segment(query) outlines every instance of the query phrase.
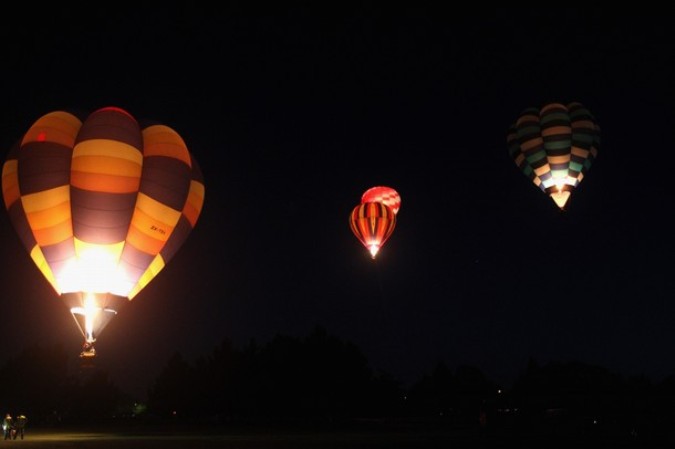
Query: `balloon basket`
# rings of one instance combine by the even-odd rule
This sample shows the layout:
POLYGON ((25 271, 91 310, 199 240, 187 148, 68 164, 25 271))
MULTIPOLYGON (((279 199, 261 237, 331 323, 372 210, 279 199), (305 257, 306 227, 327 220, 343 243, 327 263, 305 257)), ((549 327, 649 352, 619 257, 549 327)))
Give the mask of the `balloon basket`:
POLYGON ((81 359, 86 360, 92 360, 96 355, 96 351, 93 345, 93 343, 85 343, 83 347, 83 349, 79 356, 81 359))

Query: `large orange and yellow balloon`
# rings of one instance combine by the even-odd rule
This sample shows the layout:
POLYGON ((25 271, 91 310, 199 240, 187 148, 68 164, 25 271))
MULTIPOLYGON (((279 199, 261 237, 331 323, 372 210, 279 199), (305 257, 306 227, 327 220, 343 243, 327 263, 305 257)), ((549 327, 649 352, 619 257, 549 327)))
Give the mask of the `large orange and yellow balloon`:
POLYGON ((122 305, 133 299, 163 268, 174 255, 194 227, 201 212, 205 195, 202 173, 183 140, 173 129, 161 124, 143 127, 125 109, 105 107, 90 114, 84 121, 69 112, 55 111, 40 117, 11 151, 3 165, 2 186, 4 202, 13 225, 33 261, 70 310, 85 340, 82 356, 95 356, 94 342, 122 305))
POLYGON ((574 190, 582 180, 597 156, 600 140, 600 129, 594 117, 587 108, 576 101, 566 105, 559 103, 548 104, 539 109, 534 107, 525 109, 509 129, 507 136, 508 152, 518 167, 534 184, 551 197, 559 208, 563 210, 574 190))

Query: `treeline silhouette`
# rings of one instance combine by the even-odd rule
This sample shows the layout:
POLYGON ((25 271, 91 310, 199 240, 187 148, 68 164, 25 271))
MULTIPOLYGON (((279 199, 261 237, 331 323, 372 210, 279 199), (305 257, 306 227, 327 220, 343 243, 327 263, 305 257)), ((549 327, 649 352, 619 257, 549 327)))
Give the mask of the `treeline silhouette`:
POLYGON ((137 404, 110 381, 108 373, 99 369, 73 370, 68 353, 60 346, 27 348, 0 367, 0 381, 4 387, 0 400, 7 412, 27 414, 32 425, 59 425, 120 422, 162 423, 175 421, 206 425, 294 424, 319 426, 344 424, 380 426, 450 428, 487 435, 512 435, 537 433, 553 435, 611 434, 634 438, 670 438, 675 426, 675 376, 656 383, 645 377, 624 378, 604 368, 579 362, 551 362, 541 366, 532 359, 512 386, 499 386, 488 378, 477 367, 461 365, 452 370, 441 360, 427 375, 407 387, 387 373, 374 370, 358 347, 317 327, 305 337, 277 336, 263 345, 253 341, 238 349, 227 338, 209 354, 190 362, 175 352, 149 388, 147 404, 137 404))

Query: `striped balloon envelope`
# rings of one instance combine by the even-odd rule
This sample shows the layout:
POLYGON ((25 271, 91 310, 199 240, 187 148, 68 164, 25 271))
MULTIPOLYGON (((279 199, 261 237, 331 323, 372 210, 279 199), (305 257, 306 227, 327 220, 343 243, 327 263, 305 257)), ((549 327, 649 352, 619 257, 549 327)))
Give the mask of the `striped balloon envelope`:
POLYGON ((548 104, 540 108, 528 108, 522 112, 515 123, 510 126, 507 136, 508 153, 518 167, 534 184, 551 197, 560 209, 564 210, 571 194, 583 179, 597 156, 600 142, 600 128, 592 114, 581 103, 573 102, 566 105, 559 103, 548 104))
POLYGON ((116 315, 120 307, 134 298, 164 267, 174 255, 194 227, 201 212, 205 195, 202 173, 182 138, 172 129, 164 125, 141 127, 135 118, 124 110, 116 107, 105 107, 90 114, 83 120, 66 111, 55 111, 40 117, 11 150, 3 165, 2 178, 3 199, 13 225, 33 261, 69 309, 84 337, 83 357, 95 356, 94 342, 108 322, 116 315))
POLYGON ((373 259, 375 258, 380 249, 392 234, 396 224, 396 215, 390 207, 380 202, 366 202, 358 205, 353 209, 349 217, 349 222, 351 230, 358 239, 369 251, 373 259))
POLYGON ((369 202, 380 202, 390 207, 395 215, 397 214, 401 205, 401 200, 400 196, 396 190, 390 187, 384 186, 375 186, 365 191, 362 195, 361 201, 362 203, 369 202))

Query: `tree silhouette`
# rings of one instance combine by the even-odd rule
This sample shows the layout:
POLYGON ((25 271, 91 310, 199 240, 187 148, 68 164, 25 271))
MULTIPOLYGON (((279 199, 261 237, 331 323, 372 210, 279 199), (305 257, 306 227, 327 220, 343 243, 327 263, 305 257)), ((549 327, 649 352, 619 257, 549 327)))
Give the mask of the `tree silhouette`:
POLYGON ((67 395, 75 381, 69 376, 68 367, 68 355, 61 345, 46 347, 35 345, 26 348, 15 357, 9 359, 0 369, 0 382, 4 387, 2 394, 2 401, 7 411, 18 412, 35 416, 32 422, 38 422, 37 417, 42 416, 47 416, 55 410, 63 410, 66 403, 69 399, 67 395))
POLYGON ((165 368, 155 381, 154 386, 150 389, 148 404, 149 408, 160 417, 182 418, 192 416, 198 412, 195 408, 194 393, 194 389, 197 379, 193 367, 186 361, 185 361, 180 353, 176 352, 172 356, 168 361, 165 368))

